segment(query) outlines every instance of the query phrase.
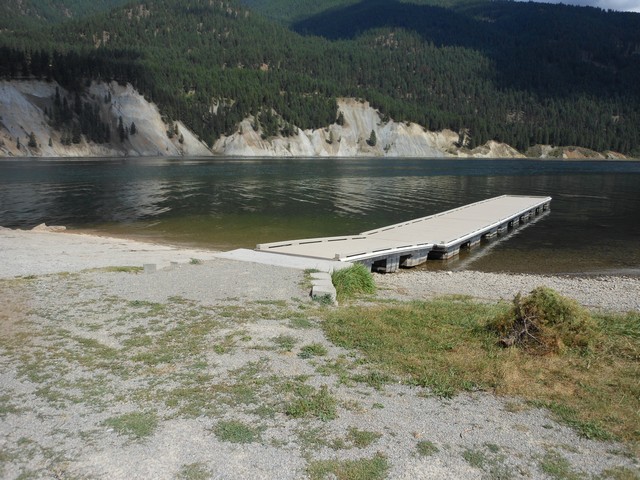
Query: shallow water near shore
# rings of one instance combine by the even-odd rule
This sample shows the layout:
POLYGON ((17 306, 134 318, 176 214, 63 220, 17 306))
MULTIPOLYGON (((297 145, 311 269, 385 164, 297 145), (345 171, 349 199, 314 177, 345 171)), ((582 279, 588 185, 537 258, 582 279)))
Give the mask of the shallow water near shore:
POLYGON ((65 225, 69 228, 222 250, 287 239, 349 234, 436 213, 501 194, 542 195, 553 196, 550 212, 449 262, 430 262, 420 268, 588 275, 611 274, 640 276, 640 162, 580 162, 525 160, 359 159, 224 159, 144 159, 14 160, 0 162, 0 225, 13 228, 30 228, 42 222, 65 225))

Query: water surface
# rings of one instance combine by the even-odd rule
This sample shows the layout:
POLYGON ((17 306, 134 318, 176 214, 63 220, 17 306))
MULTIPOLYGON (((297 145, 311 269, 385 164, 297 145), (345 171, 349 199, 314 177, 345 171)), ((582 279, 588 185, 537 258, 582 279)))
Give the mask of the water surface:
POLYGON ((0 225, 15 228, 29 228, 40 223, 61 224, 76 229, 83 229, 219 249, 254 246, 258 243, 287 239, 355 233, 441 211, 501 194, 552 195, 551 213, 497 241, 489 242, 454 261, 429 263, 426 268, 469 269, 492 271, 587 274, 612 273, 640 276, 640 162, 573 162, 526 160, 362 159, 90 159, 84 160, 0 160, 0 225))

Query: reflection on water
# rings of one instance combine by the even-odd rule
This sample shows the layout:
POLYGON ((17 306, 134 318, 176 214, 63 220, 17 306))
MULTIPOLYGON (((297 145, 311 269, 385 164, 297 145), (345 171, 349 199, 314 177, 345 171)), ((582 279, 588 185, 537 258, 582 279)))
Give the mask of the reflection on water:
POLYGON ((341 159, 256 160, 140 159, 133 160, 37 161, 0 161, 0 225, 27 229, 42 222, 218 248, 251 247, 258 243, 294 238, 349 234, 428 215, 500 194, 552 195, 552 211, 530 227, 512 232, 509 241, 495 241, 446 263, 430 263, 427 268, 462 268, 497 271, 564 272, 568 273, 617 271, 636 275, 640 267, 640 224, 640 162, 573 162, 486 160, 341 159))

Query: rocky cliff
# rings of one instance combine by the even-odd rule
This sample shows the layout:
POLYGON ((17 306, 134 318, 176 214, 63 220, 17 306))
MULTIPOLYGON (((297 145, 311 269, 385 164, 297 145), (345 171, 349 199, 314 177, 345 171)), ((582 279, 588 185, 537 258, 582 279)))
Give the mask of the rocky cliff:
POLYGON ((80 135, 76 142, 66 140, 69 133, 67 128, 54 128, 52 119, 55 106, 56 90, 61 103, 67 101, 72 109, 75 97, 54 82, 32 81, 0 81, 0 156, 68 157, 153 156, 212 155, 211 151, 180 123, 168 125, 164 122, 156 106, 148 102, 129 85, 123 86, 113 83, 93 83, 80 98, 85 108, 96 108, 101 121, 108 125, 111 133, 109 142, 103 143, 88 142, 85 135, 80 135), (118 130, 120 120, 127 131, 126 139, 121 140, 118 130), (135 133, 130 132, 135 123, 135 133))
POLYGON ((290 137, 263 138, 261 130, 253 128, 254 123, 252 118, 245 120, 235 134, 219 139, 213 147, 213 151, 220 154, 242 156, 290 156, 351 157, 362 156, 423 157, 440 157, 449 156, 456 150, 454 145, 458 138, 458 134, 447 130, 440 132, 430 132, 413 123, 408 124, 382 120, 381 115, 366 102, 360 102, 353 99, 340 99, 337 104, 344 120, 321 129, 298 131, 297 135, 290 137), (374 132, 375 141, 371 141, 371 132, 374 132))
MULTIPOLYGON (((71 142, 69 128, 54 127, 54 109, 63 101, 75 107, 79 99, 53 82, 33 81, 0 81, 0 157, 86 157, 141 156, 208 156, 347 157, 357 156, 518 158, 526 157, 508 145, 492 141, 472 150, 459 146, 459 133, 448 130, 434 132, 428 131, 418 124, 386 120, 366 102, 353 99, 339 99, 338 105, 340 121, 321 129, 307 130, 295 129, 296 134, 289 137, 266 137, 253 117, 245 119, 234 134, 222 137, 210 148, 180 122, 166 123, 157 107, 149 102, 129 85, 123 86, 116 83, 92 83, 79 98, 86 108, 92 108, 100 121, 110 129, 109 141, 101 143, 87 140, 87 135, 77 134, 71 142), (120 135, 121 124, 125 127, 126 135, 120 135)), ((555 148, 547 146, 535 146, 526 156, 545 158, 625 158, 611 152, 600 154, 573 147, 555 148)))

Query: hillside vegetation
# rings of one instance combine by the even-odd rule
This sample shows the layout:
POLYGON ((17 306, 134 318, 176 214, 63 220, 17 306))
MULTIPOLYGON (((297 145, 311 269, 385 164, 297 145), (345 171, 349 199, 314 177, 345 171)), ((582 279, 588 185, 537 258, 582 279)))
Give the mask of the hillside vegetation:
POLYGON ((606 12, 596 9, 532 3, 446 0, 406 2, 373 0, 321 2, 323 7, 289 0, 267 1, 152 0, 130 3, 107 12, 35 30, 26 27, 0 33, 0 53, 5 60, 0 66, 0 78, 53 78, 71 90, 82 90, 90 79, 129 82, 160 107, 168 121, 181 120, 211 146, 221 135, 235 132, 242 120, 251 115, 266 137, 296 135, 296 128, 323 128, 339 119, 337 97, 365 98, 388 119, 415 122, 430 130, 450 129, 460 133, 460 142, 471 148, 491 140, 508 143, 523 152, 535 144, 568 145, 640 155, 640 26, 640 15, 606 12))

